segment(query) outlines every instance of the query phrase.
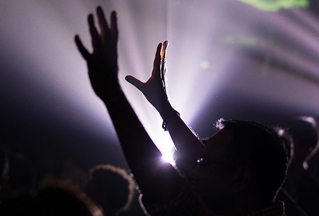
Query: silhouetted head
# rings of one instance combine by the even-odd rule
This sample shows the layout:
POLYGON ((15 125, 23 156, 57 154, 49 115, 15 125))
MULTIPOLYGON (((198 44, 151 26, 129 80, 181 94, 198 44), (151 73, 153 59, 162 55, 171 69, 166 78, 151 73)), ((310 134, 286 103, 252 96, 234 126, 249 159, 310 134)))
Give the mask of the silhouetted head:
POLYGON ((316 147, 316 146, 318 142, 318 136, 317 125, 316 121, 313 117, 305 116, 295 117, 289 124, 288 127, 289 127, 288 132, 292 135, 294 143, 294 151, 293 160, 294 160, 300 163, 303 163, 306 159, 316 147))
POLYGON ((101 211, 91 200, 87 195, 74 185, 69 182, 50 180, 52 181, 47 182, 44 187, 40 189, 38 194, 35 198, 34 205, 34 215, 49 216, 67 215, 90 216, 101 216, 103 215, 101 211))
POLYGON ((280 137, 284 142, 285 147, 287 151, 288 162, 288 166, 289 166, 293 158, 294 154, 294 143, 292 135, 285 129, 278 127, 274 127, 274 129, 278 134, 280 137))
POLYGON ((196 187, 200 195, 208 205, 221 212, 225 211, 231 205, 236 205, 236 202, 246 200, 267 204, 273 201, 286 175, 287 169, 287 153, 283 142, 276 131, 261 124, 247 121, 238 121, 232 120, 226 121, 222 119, 217 122, 218 131, 210 138, 205 143, 206 146, 202 156, 198 160, 198 167, 192 172, 191 176, 196 183, 196 187))
POLYGON ((89 170, 90 180, 86 188, 86 192, 92 199, 96 203, 102 207, 104 211, 107 215, 113 215, 116 213, 121 212, 127 210, 130 206, 132 202, 134 191, 134 183, 132 179, 124 169, 109 164, 107 165, 98 165, 94 167, 89 170))

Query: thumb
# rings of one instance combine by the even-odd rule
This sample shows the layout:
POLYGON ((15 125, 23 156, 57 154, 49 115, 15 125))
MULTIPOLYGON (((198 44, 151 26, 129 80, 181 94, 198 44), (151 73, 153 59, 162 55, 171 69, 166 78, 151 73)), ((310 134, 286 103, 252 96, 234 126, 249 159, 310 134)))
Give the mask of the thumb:
POLYGON ((125 77, 125 80, 134 86, 141 91, 142 91, 142 90, 144 83, 139 80, 136 78, 130 75, 129 75, 125 77))

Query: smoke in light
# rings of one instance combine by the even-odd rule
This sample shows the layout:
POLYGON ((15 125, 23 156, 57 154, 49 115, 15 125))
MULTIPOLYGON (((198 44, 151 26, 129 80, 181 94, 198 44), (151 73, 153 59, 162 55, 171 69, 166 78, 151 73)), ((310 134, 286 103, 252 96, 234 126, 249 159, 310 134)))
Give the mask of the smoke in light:
MULTIPOLYGON (((174 0, 158 1, 138 0, 134 1, 122 0, 99 1, 29 0, 1 1, 0 16, 1 44, 4 52, 13 64, 21 66, 20 74, 7 73, 14 80, 25 85, 36 86, 44 91, 32 92, 24 92, 16 98, 30 98, 30 103, 22 105, 36 106, 44 111, 56 121, 78 128, 79 133, 84 133, 102 138, 109 137, 117 138, 104 106, 94 93, 89 82, 86 65, 76 48, 72 38, 78 33, 86 47, 92 48, 86 18, 89 13, 94 13, 99 2, 108 18, 112 9, 117 11, 120 36, 119 41, 119 77, 122 88, 144 126, 154 142, 163 153, 164 159, 170 161, 174 147, 168 135, 161 127, 162 121, 159 115, 139 91, 124 80, 125 75, 132 75, 144 81, 148 79, 151 72, 156 47, 158 43, 168 39, 170 44, 167 55, 167 91, 172 104, 187 124, 193 126, 209 105, 224 96, 219 92, 226 90, 243 93, 251 98, 258 98, 278 106, 287 105, 296 108, 318 111, 319 105, 317 101, 319 77, 318 72, 319 45, 318 40, 319 30, 318 17, 307 10, 308 0, 284 0, 272 1, 252 0, 230 1, 221 0, 185 1, 174 0)), ((211 112, 223 112, 218 109, 211 112)))

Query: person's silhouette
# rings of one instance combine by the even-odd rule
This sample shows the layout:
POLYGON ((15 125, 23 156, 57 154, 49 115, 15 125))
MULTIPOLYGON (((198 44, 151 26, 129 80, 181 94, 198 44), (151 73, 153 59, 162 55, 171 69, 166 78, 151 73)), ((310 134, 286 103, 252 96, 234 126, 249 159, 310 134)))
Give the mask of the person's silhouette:
POLYGON ((287 166, 287 157, 283 142, 274 130, 258 123, 242 121, 230 121, 220 120, 217 132, 209 139, 205 145, 194 135, 170 104, 166 95, 161 58, 162 42, 157 46, 152 74, 148 82, 143 83, 130 76, 125 78, 143 92, 146 97, 159 112, 164 121, 163 128, 169 131, 180 154, 178 161, 181 169, 190 179, 183 178, 172 165, 161 160, 161 153, 148 135, 122 91, 118 80, 117 47, 118 32, 115 11, 111 15, 111 23, 109 27, 100 6, 97 10, 100 29, 100 34, 94 24, 93 15, 89 15, 89 24, 93 47, 93 51, 91 55, 82 44, 80 39, 76 35, 76 43, 80 52, 87 62, 91 84, 95 92, 102 100, 106 106, 120 141, 126 160, 143 195, 142 200, 148 213, 152 215, 212 215, 216 213, 226 215, 275 215, 284 215, 283 203, 272 202, 285 177, 287 166))

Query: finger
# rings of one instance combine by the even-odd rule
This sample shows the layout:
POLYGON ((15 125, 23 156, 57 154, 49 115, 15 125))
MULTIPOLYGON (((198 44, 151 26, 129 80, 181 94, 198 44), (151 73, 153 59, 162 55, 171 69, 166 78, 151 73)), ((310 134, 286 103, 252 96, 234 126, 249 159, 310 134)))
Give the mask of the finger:
POLYGON ((169 44, 167 40, 163 42, 163 46, 165 50, 166 50, 169 44))
POLYGON ((155 76, 160 76, 159 72, 160 72, 161 55, 161 53, 162 43, 159 43, 157 47, 157 48, 154 61, 153 64, 153 68, 152 75, 155 76))
POLYGON ((87 60, 88 60, 88 59, 90 55, 90 54, 87 50, 83 45, 81 40, 77 34, 75 37, 75 42, 79 51, 84 59, 87 60))
POLYGON ((168 45, 168 41, 164 41, 162 46, 161 53, 161 76, 164 82, 163 76, 164 77, 166 70, 166 65, 165 67, 166 61, 166 52, 168 45))
POLYGON ((113 43, 114 44, 116 44, 118 40, 118 31, 117 20, 117 16, 115 11, 114 10, 111 14, 111 35, 113 43))
POLYGON ((129 75, 125 77, 125 80, 134 86, 141 91, 142 91, 142 90, 144 83, 139 80, 136 78, 130 75, 129 75))
POLYGON ((164 63, 165 60, 166 55, 165 57, 166 53, 166 52, 168 45, 168 41, 167 40, 163 42, 161 54, 161 58, 164 63))
POLYGON ((97 30, 94 23, 94 18, 92 14, 91 13, 88 17, 88 20, 90 32, 92 41, 93 51, 94 52, 100 52, 101 50, 101 40, 97 30))
POLYGON ((98 7, 97 8, 97 12, 99 25, 101 32, 101 36, 103 44, 105 44, 105 43, 108 39, 109 41, 110 31, 106 18, 105 20, 105 16, 103 10, 101 6, 100 6, 98 7))

